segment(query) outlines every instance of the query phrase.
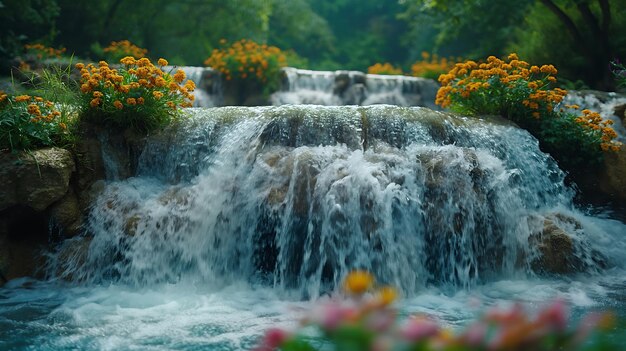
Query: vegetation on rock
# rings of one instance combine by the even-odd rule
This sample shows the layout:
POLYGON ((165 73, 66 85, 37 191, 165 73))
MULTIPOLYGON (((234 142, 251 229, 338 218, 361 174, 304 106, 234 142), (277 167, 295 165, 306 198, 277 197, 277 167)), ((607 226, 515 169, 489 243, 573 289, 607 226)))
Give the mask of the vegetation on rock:
POLYGON ((584 110, 579 114, 569 112, 580 107, 572 105, 560 105, 568 91, 555 87, 557 70, 553 65, 535 66, 519 59, 516 54, 511 54, 504 60, 491 56, 483 63, 471 61, 456 64, 450 72, 439 77, 439 81, 442 85, 437 95, 436 103, 443 107, 449 107, 454 111, 470 115, 500 115, 513 121, 537 137, 543 149, 557 159, 561 166, 568 171, 575 171, 591 165, 600 165, 604 151, 618 151, 622 144, 614 140, 618 136, 610 126, 614 122, 604 119, 596 112, 584 110))

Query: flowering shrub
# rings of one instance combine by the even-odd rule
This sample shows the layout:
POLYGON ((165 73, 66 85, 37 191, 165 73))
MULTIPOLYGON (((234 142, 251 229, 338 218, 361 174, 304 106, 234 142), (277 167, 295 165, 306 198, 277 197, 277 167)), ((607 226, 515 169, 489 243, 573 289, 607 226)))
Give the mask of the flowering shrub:
POLYGON ((225 40, 221 41, 222 48, 218 49, 214 49, 210 57, 203 63, 221 72, 227 81, 234 79, 257 82, 266 88, 266 93, 277 88, 280 69, 288 64, 285 53, 276 47, 263 44, 259 44, 251 40, 242 39, 229 46, 225 40))
POLYGON ((184 71, 178 70, 173 74, 163 72, 161 68, 169 63, 165 59, 158 59, 158 68, 147 58, 136 59, 129 56, 120 60, 123 66, 119 70, 110 68, 106 61, 100 61, 97 67, 92 64, 86 66, 80 62, 75 67, 81 71, 80 89, 82 94, 82 116, 98 122, 115 125, 124 128, 131 127, 138 130, 148 131, 164 126, 179 115, 179 107, 190 107, 194 97, 191 93, 195 88, 194 81, 188 80, 182 85, 186 77, 184 71))
POLYGON ((26 44, 24 47, 26 51, 26 56, 34 56, 38 60, 42 60, 54 58, 60 58, 66 50, 65 48, 55 49, 51 47, 47 47, 39 43, 33 44, 26 44))
POLYGON ((428 78, 433 79, 437 79, 440 75, 449 71, 453 68, 456 62, 460 61, 460 59, 448 58, 444 57, 440 58, 436 55, 432 55, 427 52, 422 52, 422 60, 416 61, 411 67, 411 74, 414 76, 428 78))
POLYGON ((510 350, 618 350, 617 346, 599 343, 595 345, 584 344, 596 328, 605 329, 612 325, 612 316, 608 314, 597 314, 588 316, 575 328, 568 328, 567 312, 563 303, 558 301, 541 311, 533 319, 518 305, 508 310, 492 310, 458 333, 443 327, 434 319, 425 315, 414 315, 405 320, 399 320, 398 311, 390 306, 396 296, 395 290, 385 287, 372 291, 374 280, 368 272, 353 272, 346 279, 344 286, 347 298, 326 303, 310 313, 302 322, 304 327, 316 331, 316 336, 307 336, 300 331, 292 332, 279 329, 268 330, 256 351, 285 350, 291 351, 330 350, 420 350, 476 351, 485 350, 499 351, 510 350))
POLYGON ((551 87, 556 81, 557 70, 553 65, 532 66, 518 58, 516 54, 511 54, 506 61, 490 56, 485 64, 472 61, 457 64, 450 72, 439 77, 441 87, 437 94, 436 103, 444 107, 448 107, 457 112, 472 115, 484 114, 500 115, 515 122, 538 138, 544 151, 551 153, 564 167, 569 170, 599 161, 602 157, 602 151, 619 150, 621 144, 613 140, 617 135, 610 126, 613 121, 603 121, 599 114, 586 110, 578 115, 558 109, 567 91, 551 87))
POLYGON ((12 96, 0 91, 0 149, 8 149, 12 151, 23 150, 27 150, 38 147, 55 145, 60 140, 62 135, 67 132, 68 126, 66 120, 61 117, 61 112, 55 109, 54 103, 37 96, 24 95, 12 96))
POLYGON ((127 40, 122 40, 120 41, 112 41, 109 45, 102 50, 107 59, 111 61, 118 61, 123 58, 129 56, 138 59, 143 58, 147 55, 148 51, 135 45, 127 40))
POLYGON ((371 74, 388 75, 402 75, 403 73, 402 69, 394 67, 392 64, 388 63, 377 63, 367 68, 367 73, 371 74))

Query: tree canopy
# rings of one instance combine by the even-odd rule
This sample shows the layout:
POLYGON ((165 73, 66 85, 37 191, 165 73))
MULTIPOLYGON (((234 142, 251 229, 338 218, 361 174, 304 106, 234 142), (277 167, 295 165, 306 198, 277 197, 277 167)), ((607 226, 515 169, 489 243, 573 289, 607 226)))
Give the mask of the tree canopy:
POLYGON ((69 0, 0 0, 0 66, 7 68, 12 57, 19 55, 25 43, 39 42, 56 47, 66 47, 68 52, 81 57, 97 59, 98 48, 107 46, 110 42, 127 39, 149 51, 151 56, 167 57, 171 63, 181 65, 200 65, 219 44, 221 39, 234 41, 245 38, 291 50, 303 58, 296 63, 315 69, 365 69, 376 62, 388 62, 406 69, 421 56, 422 51, 448 56, 478 59, 491 55, 501 56, 513 50, 528 61, 555 64, 567 79, 584 81, 587 86, 609 89, 613 87, 608 62, 626 58, 626 22, 619 19, 626 17, 626 3, 622 0, 391 0, 178 0, 105 0, 84 2, 69 0))

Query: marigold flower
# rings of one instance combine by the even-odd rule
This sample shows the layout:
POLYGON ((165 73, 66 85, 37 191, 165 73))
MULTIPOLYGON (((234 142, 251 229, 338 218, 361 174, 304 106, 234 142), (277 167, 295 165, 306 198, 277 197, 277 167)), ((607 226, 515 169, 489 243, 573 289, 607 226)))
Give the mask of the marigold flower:
POLYGON ((18 95, 20 96, 16 96, 14 99, 15 102, 25 102, 31 100, 31 96, 27 95, 18 95))
POLYGON ((101 101, 100 98, 95 98, 90 101, 90 106, 94 108, 100 105, 101 101))
POLYGON ((176 83, 182 83, 183 81, 186 77, 185 73, 183 70, 179 69, 174 75, 173 78, 176 83))
POLYGON ((372 287, 374 282, 374 276, 368 272, 356 270, 350 273, 345 279, 344 284, 344 288, 348 293, 356 295, 361 295, 372 287))
POLYGON ((162 58, 159 58, 157 62, 159 66, 166 66, 168 65, 168 61, 162 58))
POLYGON ((137 101, 136 103, 136 99, 131 97, 132 98, 127 98, 126 100, 127 104, 132 105, 136 105, 137 101))
POLYGON ((152 93, 156 100, 160 100, 164 95, 162 92, 158 91, 153 91, 152 93))
POLYGON ((123 105, 121 101, 117 100, 115 100, 114 103, 113 103, 116 108, 120 110, 123 109, 123 105))

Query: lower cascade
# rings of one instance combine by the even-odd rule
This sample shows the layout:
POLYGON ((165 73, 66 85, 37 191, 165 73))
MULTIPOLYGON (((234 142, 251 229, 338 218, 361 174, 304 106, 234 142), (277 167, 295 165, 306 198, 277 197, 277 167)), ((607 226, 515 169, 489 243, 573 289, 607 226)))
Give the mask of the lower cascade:
POLYGON ((112 283, 139 287, 181 283, 227 285, 239 282, 295 292, 300 297, 315 298, 333 290, 351 269, 366 269, 411 297, 431 285, 454 292, 503 279, 526 279, 547 273, 594 273, 602 269, 623 270, 625 243, 616 239, 626 233, 626 224, 584 214, 573 206, 573 191, 563 184, 564 175, 549 155, 540 152, 536 138, 505 121, 470 119, 422 108, 408 108, 383 105, 361 107, 286 106, 276 107, 191 109, 189 120, 149 138, 137 161, 137 174, 129 179, 109 182, 93 206, 84 237, 67 243, 52 261, 49 271, 63 278, 87 284, 112 283))

